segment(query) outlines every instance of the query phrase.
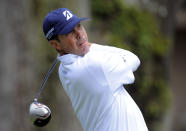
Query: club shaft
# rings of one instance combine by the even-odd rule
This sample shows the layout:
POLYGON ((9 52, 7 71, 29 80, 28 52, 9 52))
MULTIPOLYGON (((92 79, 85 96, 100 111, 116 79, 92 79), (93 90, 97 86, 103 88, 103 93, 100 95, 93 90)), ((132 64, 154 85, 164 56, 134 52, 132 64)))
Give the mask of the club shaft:
POLYGON ((34 100, 36 103, 38 99, 47 81, 51 73, 56 65, 58 61, 57 58, 56 58, 49 70, 46 75, 42 84, 41 84, 39 92, 37 94, 36 98, 34 100))

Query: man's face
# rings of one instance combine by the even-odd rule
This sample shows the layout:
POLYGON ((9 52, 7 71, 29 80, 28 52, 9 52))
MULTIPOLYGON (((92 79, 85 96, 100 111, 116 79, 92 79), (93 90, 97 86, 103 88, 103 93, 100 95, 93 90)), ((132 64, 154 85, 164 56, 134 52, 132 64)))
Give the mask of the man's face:
POLYGON ((58 35, 59 43, 58 41, 58 46, 56 48, 59 52, 61 55, 66 54, 74 54, 82 56, 86 54, 89 50, 90 44, 88 41, 88 37, 86 32, 83 26, 79 23, 80 24, 77 24, 73 31, 66 35, 58 35))

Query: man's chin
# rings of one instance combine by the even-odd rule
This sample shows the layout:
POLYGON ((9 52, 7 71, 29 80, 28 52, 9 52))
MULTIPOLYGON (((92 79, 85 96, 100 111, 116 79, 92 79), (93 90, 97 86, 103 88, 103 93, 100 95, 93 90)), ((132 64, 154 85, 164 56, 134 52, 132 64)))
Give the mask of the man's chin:
POLYGON ((90 46, 87 44, 88 45, 84 45, 81 50, 82 54, 84 55, 88 53, 89 51, 90 46))

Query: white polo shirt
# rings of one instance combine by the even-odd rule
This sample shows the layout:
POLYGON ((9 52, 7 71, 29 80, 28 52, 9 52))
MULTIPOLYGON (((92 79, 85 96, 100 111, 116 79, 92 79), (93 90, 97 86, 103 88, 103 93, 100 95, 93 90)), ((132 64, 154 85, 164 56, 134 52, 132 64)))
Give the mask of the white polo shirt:
POLYGON ((70 99, 72 103, 73 108, 82 126, 85 131, 146 131, 148 130, 141 112, 135 102, 127 92, 123 86, 124 85, 133 83, 135 78, 134 77, 133 72, 137 69, 140 64, 140 62, 137 56, 130 52, 125 50, 113 47, 100 45, 96 44, 92 44, 88 53, 83 56, 79 56, 71 54, 64 55, 57 58, 61 63, 59 67, 59 76, 63 87, 70 99))

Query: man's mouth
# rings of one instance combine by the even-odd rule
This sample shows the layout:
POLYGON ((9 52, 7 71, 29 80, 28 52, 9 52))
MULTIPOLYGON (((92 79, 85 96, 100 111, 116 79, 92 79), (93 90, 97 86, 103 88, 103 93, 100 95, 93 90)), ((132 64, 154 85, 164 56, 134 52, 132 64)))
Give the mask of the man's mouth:
POLYGON ((79 42, 78 40, 78 44, 77 42, 78 46, 83 46, 85 44, 86 40, 82 38, 79 42))

